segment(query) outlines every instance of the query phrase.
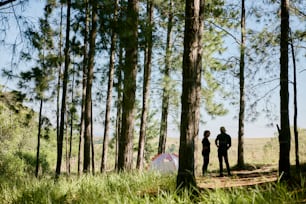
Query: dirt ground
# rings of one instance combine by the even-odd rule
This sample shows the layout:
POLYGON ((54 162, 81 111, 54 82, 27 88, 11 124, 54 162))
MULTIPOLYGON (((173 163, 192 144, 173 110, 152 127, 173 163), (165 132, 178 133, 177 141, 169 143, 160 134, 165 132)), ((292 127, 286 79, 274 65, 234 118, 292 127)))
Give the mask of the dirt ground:
POLYGON ((223 177, 218 177, 219 173, 213 172, 208 174, 204 176, 200 176, 196 177, 198 187, 201 188, 207 188, 211 189, 220 188, 234 187, 243 186, 250 186, 263 183, 276 181, 278 178, 278 173, 276 169, 271 166, 264 166, 257 169, 245 170, 232 170, 231 172, 232 176, 227 176, 226 172, 223 177))

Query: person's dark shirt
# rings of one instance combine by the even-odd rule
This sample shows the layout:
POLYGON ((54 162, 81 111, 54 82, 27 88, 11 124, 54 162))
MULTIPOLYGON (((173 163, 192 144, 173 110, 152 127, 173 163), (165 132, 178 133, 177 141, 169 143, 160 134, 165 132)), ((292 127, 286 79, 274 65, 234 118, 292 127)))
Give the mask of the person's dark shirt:
POLYGON ((202 155, 206 155, 205 156, 209 155, 210 151, 210 143, 208 139, 209 138, 203 138, 202 143, 202 155))
POLYGON ((222 150, 226 150, 230 148, 231 146, 231 138, 228 134, 224 133, 222 133, 218 135, 215 141, 216 145, 219 145, 219 149, 222 150))

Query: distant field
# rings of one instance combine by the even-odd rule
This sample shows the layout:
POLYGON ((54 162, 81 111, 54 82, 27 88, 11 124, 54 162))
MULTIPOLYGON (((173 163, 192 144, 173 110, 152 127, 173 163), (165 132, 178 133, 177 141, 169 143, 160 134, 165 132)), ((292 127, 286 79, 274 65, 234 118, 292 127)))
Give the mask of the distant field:
MULTIPOLYGON (((278 137, 274 137, 272 138, 244 138, 244 159, 246 164, 253 165, 271 165, 277 168, 278 164, 279 154, 278 137)), ((306 162, 306 130, 299 130, 299 158, 301 164, 306 162)), ((209 138, 211 145, 210 163, 208 167, 209 171, 214 171, 218 170, 218 166, 217 149, 214 143, 214 138, 209 138)), ((201 141, 200 137, 197 142, 195 159, 196 161, 196 175, 201 175, 202 160, 201 149, 202 151, 201 141)), ((232 137, 232 146, 229 151, 229 158, 230 166, 235 166, 237 163, 237 146, 238 139, 232 137)), ((176 153, 178 153, 179 143, 179 138, 168 138, 167 143, 167 147, 176 153)), ((295 163, 295 153, 294 137, 292 133, 291 158, 291 164, 294 165, 295 163)))

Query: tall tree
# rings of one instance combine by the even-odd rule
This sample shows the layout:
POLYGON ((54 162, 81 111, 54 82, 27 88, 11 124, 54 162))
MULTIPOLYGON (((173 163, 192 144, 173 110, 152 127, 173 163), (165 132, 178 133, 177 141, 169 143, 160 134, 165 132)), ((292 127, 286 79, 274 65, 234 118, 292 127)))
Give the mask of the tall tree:
POLYGON ((173 4, 172 0, 169 0, 168 10, 167 34, 166 45, 164 76, 164 82, 162 100, 162 109, 160 127, 160 133, 158 150, 158 154, 163 153, 165 152, 166 146, 167 135, 168 121, 169 101, 169 87, 167 81, 169 80, 170 74, 171 59, 172 47, 172 38, 173 18, 173 12, 172 7, 173 9, 173 4))
POLYGON ((123 50, 122 43, 120 40, 119 50, 119 54, 118 59, 119 57, 119 65, 116 71, 116 75, 117 81, 116 85, 117 97, 116 106, 117 110, 116 117, 116 125, 115 131, 116 129, 115 136, 115 169, 118 170, 118 166, 119 146, 119 141, 121 133, 121 129, 122 105, 122 84, 123 82, 122 78, 123 56, 123 50))
POLYGON ((84 0, 84 10, 85 8, 84 15, 84 26, 83 47, 82 51, 83 55, 82 72, 82 83, 81 110, 80 129, 79 141, 78 150, 78 174, 80 174, 81 170, 82 154, 81 154, 83 149, 82 146, 84 146, 83 137, 84 139, 85 131, 85 107, 86 97, 87 75, 88 55, 88 21, 89 15, 88 0, 84 0))
POLYGON ((67 94, 68 76, 69 67, 70 61, 70 39, 69 41, 70 33, 70 26, 71 4, 71 0, 67 0, 67 7, 66 28, 66 33, 65 52, 64 50, 65 58, 65 65, 64 69, 62 94, 61 112, 60 123, 59 134, 57 138, 57 154, 56 173, 56 177, 60 176, 61 170, 62 157, 63 145, 64 132, 65 120, 67 94))
POLYGON ((279 173, 282 180, 287 180, 290 176, 290 143, 291 139, 289 117, 289 107, 288 109, 289 101, 288 78, 288 61, 289 29, 289 0, 281 0, 281 26, 280 49, 280 118, 280 122, 279 143, 280 147, 279 158, 279 173))
POLYGON ((83 172, 87 174, 90 170, 90 163, 91 143, 94 141, 91 141, 92 135, 92 86, 94 74, 94 62, 96 43, 95 44, 97 33, 97 22, 98 18, 97 13, 97 2, 93 0, 89 1, 89 2, 92 7, 91 16, 91 26, 89 40, 89 51, 88 55, 87 76, 86 94, 85 109, 85 122, 84 143, 84 155, 83 172))
POLYGON ((132 168, 133 156, 133 145, 134 123, 136 88, 137 63, 138 45, 138 0, 128 0, 127 13, 125 27, 124 26, 125 35, 123 40, 125 49, 125 63, 123 73, 124 71, 123 88, 122 115, 122 119, 121 134, 119 140, 118 170, 129 170, 132 168))
POLYGON ((298 112, 297 107, 297 80, 296 65, 296 61, 294 47, 292 34, 290 31, 290 44, 292 56, 293 68, 293 91, 294 97, 293 102, 294 108, 293 123, 295 143, 295 151, 296 165, 296 169, 298 173, 300 171, 299 152, 299 140, 297 122, 297 116, 298 112))
POLYGON ((42 18, 39 18, 39 31, 34 31, 34 29, 30 28, 25 32, 26 37, 30 40, 31 45, 37 53, 37 55, 33 54, 34 53, 32 49, 28 51, 22 51, 22 59, 28 60, 32 60, 36 58, 35 62, 35 66, 29 71, 24 71, 20 73, 19 87, 24 89, 31 90, 31 85, 27 85, 26 82, 33 80, 34 82, 34 87, 32 87, 32 91, 34 89, 35 99, 39 101, 38 124, 37 142, 36 163, 35 176, 38 177, 40 165, 40 149, 41 139, 43 128, 44 123, 49 120, 45 117, 43 117, 43 106, 46 101, 50 98, 49 93, 50 85, 53 79, 53 68, 57 66, 58 58, 54 51, 54 45, 53 41, 54 33, 49 22, 53 7, 50 3, 44 7, 44 14, 42 18))
POLYGON ((105 118, 104 129, 103 145, 102 150, 102 154, 100 171, 103 172, 106 170, 107 156, 109 137, 109 131, 110 117, 112 98, 112 94, 114 77, 115 63, 115 58, 116 44, 117 36, 116 32, 118 13, 118 0, 117 0, 115 1, 114 2, 114 9, 112 25, 113 26, 111 30, 112 33, 111 36, 110 56, 109 60, 108 81, 107 95, 106 104, 105 118))
POLYGON ((63 34, 62 36, 63 28, 63 3, 61 3, 60 6, 60 20, 59 42, 59 46, 58 44, 59 49, 59 53, 60 62, 58 66, 57 75, 57 85, 56 90, 57 94, 56 101, 56 128, 57 138, 59 138, 60 120, 60 91, 61 87, 62 71, 62 58, 63 60, 62 51, 62 46, 63 34))
POLYGON ((241 0, 241 34, 240 55, 240 72, 239 76, 240 88, 240 99, 239 114, 238 135, 238 159, 237 164, 240 168, 244 167, 244 130, 245 100, 245 96, 244 91, 245 87, 245 81, 244 83, 245 77, 244 71, 245 69, 245 44, 246 32, 246 28, 245 21, 246 23, 245 16, 245 0, 241 0))
MULTIPOLYGON (((75 71, 76 73, 75 67, 74 65, 72 72, 71 92, 71 102, 69 110, 70 118, 66 120, 71 122, 69 123, 70 127, 70 132, 68 141, 69 145, 69 151, 67 147, 68 152, 67 157, 66 163, 67 161, 67 174, 70 175, 71 171, 71 166, 72 150, 73 132, 74 128, 75 112, 76 114, 75 99, 74 95, 75 87, 75 71)), ((67 133, 68 133, 68 128, 67 129, 67 133)), ((68 134, 65 135, 67 135, 68 138, 68 134)))
POLYGON ((195 163, 194 159, 195 139, 197 138, 199 130, 199 119, 200 115, 199 110, 201 94, 201 80, 202 58, 202 42, 203 26, 204 4, 204 0, 185 0, 185 19, 184 42, 183 67, 183 79, 181 103, 182 104, 181 117, 180 136, 179 159, 179 166, 177 178, 177 189, 187 188, 187 189, 196 187, 196 182, 194 173, 195 163))
POLYGON ((37 148, 36 157, 36 161, 35 176, 38 177, 39 169, 40 152, 40 141, 41 135, 42 119, 42 115, 43 103, 43 99, 40 99, 40 103, 39 116, 38 133, 37 134, 37 148))
POLYGON ((150 82, 151 78, 152 56, 153 42, 152 44, 153 32, 153 0, 147 0, 147 19, 145 31, 145 43, 144 64, 144 68, 143 91, 141 120, 140 131, 138 147, 137 163, 136 164, 137 169, 141 170, 143 169, 144 157, 145 145, 146 137, 147 121, 149 105, 150 82))

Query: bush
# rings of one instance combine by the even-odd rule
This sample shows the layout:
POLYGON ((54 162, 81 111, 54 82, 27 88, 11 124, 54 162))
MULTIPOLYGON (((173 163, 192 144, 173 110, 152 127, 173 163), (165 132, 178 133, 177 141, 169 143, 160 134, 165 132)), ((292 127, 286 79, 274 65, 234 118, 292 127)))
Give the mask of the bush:
POLYGON ((27 173, 23 170, 27 167, 26 166, 23 160, 11 154, 3 155, 2 153, 0 156, 1 160, 0 161, 0 176, 2 181, 5 181, 9 179, 16 179, 24 177, 26 174, 27 173))

